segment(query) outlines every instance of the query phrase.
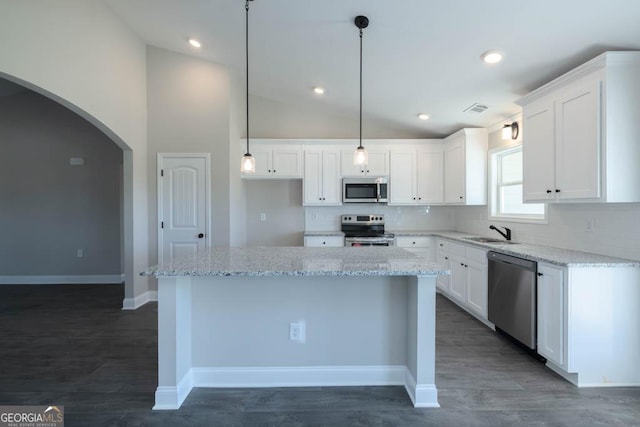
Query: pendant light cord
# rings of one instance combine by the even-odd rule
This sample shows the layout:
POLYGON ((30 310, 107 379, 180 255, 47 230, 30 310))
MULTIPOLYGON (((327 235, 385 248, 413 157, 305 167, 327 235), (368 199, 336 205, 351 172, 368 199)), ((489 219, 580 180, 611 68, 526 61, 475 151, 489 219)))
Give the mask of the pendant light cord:
POLYGON ((362 28, 359 29, 360 45, 360 87, 359 104, 360 114, 359 121, 360 119, 359 130, 359 149, 363 148, 362 143, 362 50, 362 40, 363 32, 362 28))
POLYGON ((246 38, 245 36, 246 48, 245 50, 246 54, 246 128, 247 150, 247 155, 250 155, 249 142, 250 141, 249 134, 249 52, 248 54, 249 44, 248 40, 249 34, 248 28, 249 10, 249 0, 247 0, 245 5, 246 13, 246 23, 245 27, 246 31, 246 38))

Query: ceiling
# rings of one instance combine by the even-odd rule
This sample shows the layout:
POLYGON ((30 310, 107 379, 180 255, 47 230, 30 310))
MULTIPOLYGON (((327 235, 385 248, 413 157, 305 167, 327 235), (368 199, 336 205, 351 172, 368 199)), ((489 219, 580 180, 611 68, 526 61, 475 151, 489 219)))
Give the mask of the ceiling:
MULTIPOLYGON (((492 126, 518 113, 517 98, 606 50, 640 50, 640 0, 585 1, 581 0, 538 0, 534 1, 464 0, 255 0, 250 3, 250 94, 298 107, 358 119, 359 37, 353 20, 356 15, 366 15, 371 21, 363 36, 363 123, 365 137, 375 137, 366 133, 366 121, 371 120, 424 137, 442 137, 466 126, 492 126), (488 66, 480 60, 480 55, 491 48, 504 52, 504 61, 488 66), (475 102, 490 107, 483 113, 462 112, 475 102), (313 86, 323 86, 328 91, 321 97, 312 93, 313 86), (416 115, 422 111, 432 117, 427 121, 418 120, 416 115)), ((244 35, 245 1, 239 0, 104 0, 147 44, 225 64, 244 77, 244 35), (204 45, 198 50, 186 44, 189 37, 197 38, 204 45)))

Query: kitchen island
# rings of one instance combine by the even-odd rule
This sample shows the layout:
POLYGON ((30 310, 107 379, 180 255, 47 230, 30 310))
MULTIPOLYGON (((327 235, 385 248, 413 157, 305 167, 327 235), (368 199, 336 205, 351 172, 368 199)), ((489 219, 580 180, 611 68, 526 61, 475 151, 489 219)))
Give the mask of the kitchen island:
POLYGON ((438 275, 450 273, 442 267, 396 247, 346 248, 263 247, 259 248, 212 248, 149 269, 142 274, 158 277, 158 382, 154 409, 178 409, 193 387, 250 387, 403 385, 415 407, 438 407, 435 373, 435 282, 438 275))

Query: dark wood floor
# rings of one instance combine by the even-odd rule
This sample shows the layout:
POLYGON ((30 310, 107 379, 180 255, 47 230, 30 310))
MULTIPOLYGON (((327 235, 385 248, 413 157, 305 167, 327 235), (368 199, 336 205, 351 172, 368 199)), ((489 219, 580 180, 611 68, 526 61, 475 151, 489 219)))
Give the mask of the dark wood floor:
POLYGON ((0 286, 0 405, 52 404, 65 406, 66 426, 132 426, 143 425, 176 426, 419 426, 429 425, 448 426, 640 426, 640 388, 578 389, 562 379, 507 340, 491 331, 443 297, 437 299, 437 346, 436 381, 441 409, 413 409, 403 387, 291 388, 249 390, 239 389, 194 389, 179 411, 152 411, 157 370, 156 304, 149 304, 134 312, 120 310, 123 292, 121 285, 0 286))

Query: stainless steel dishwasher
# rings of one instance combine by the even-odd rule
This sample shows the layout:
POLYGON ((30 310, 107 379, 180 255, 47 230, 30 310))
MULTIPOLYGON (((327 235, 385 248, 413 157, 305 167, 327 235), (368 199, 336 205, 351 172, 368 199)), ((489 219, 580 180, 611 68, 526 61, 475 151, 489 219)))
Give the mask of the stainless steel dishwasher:
POLYGON ((531 349, 536 349, 536 315, 537 265, 536 261, 531 261, 495 252, 488 252, 488 320, 495 324, 496 328, 506 333, 531 349))

